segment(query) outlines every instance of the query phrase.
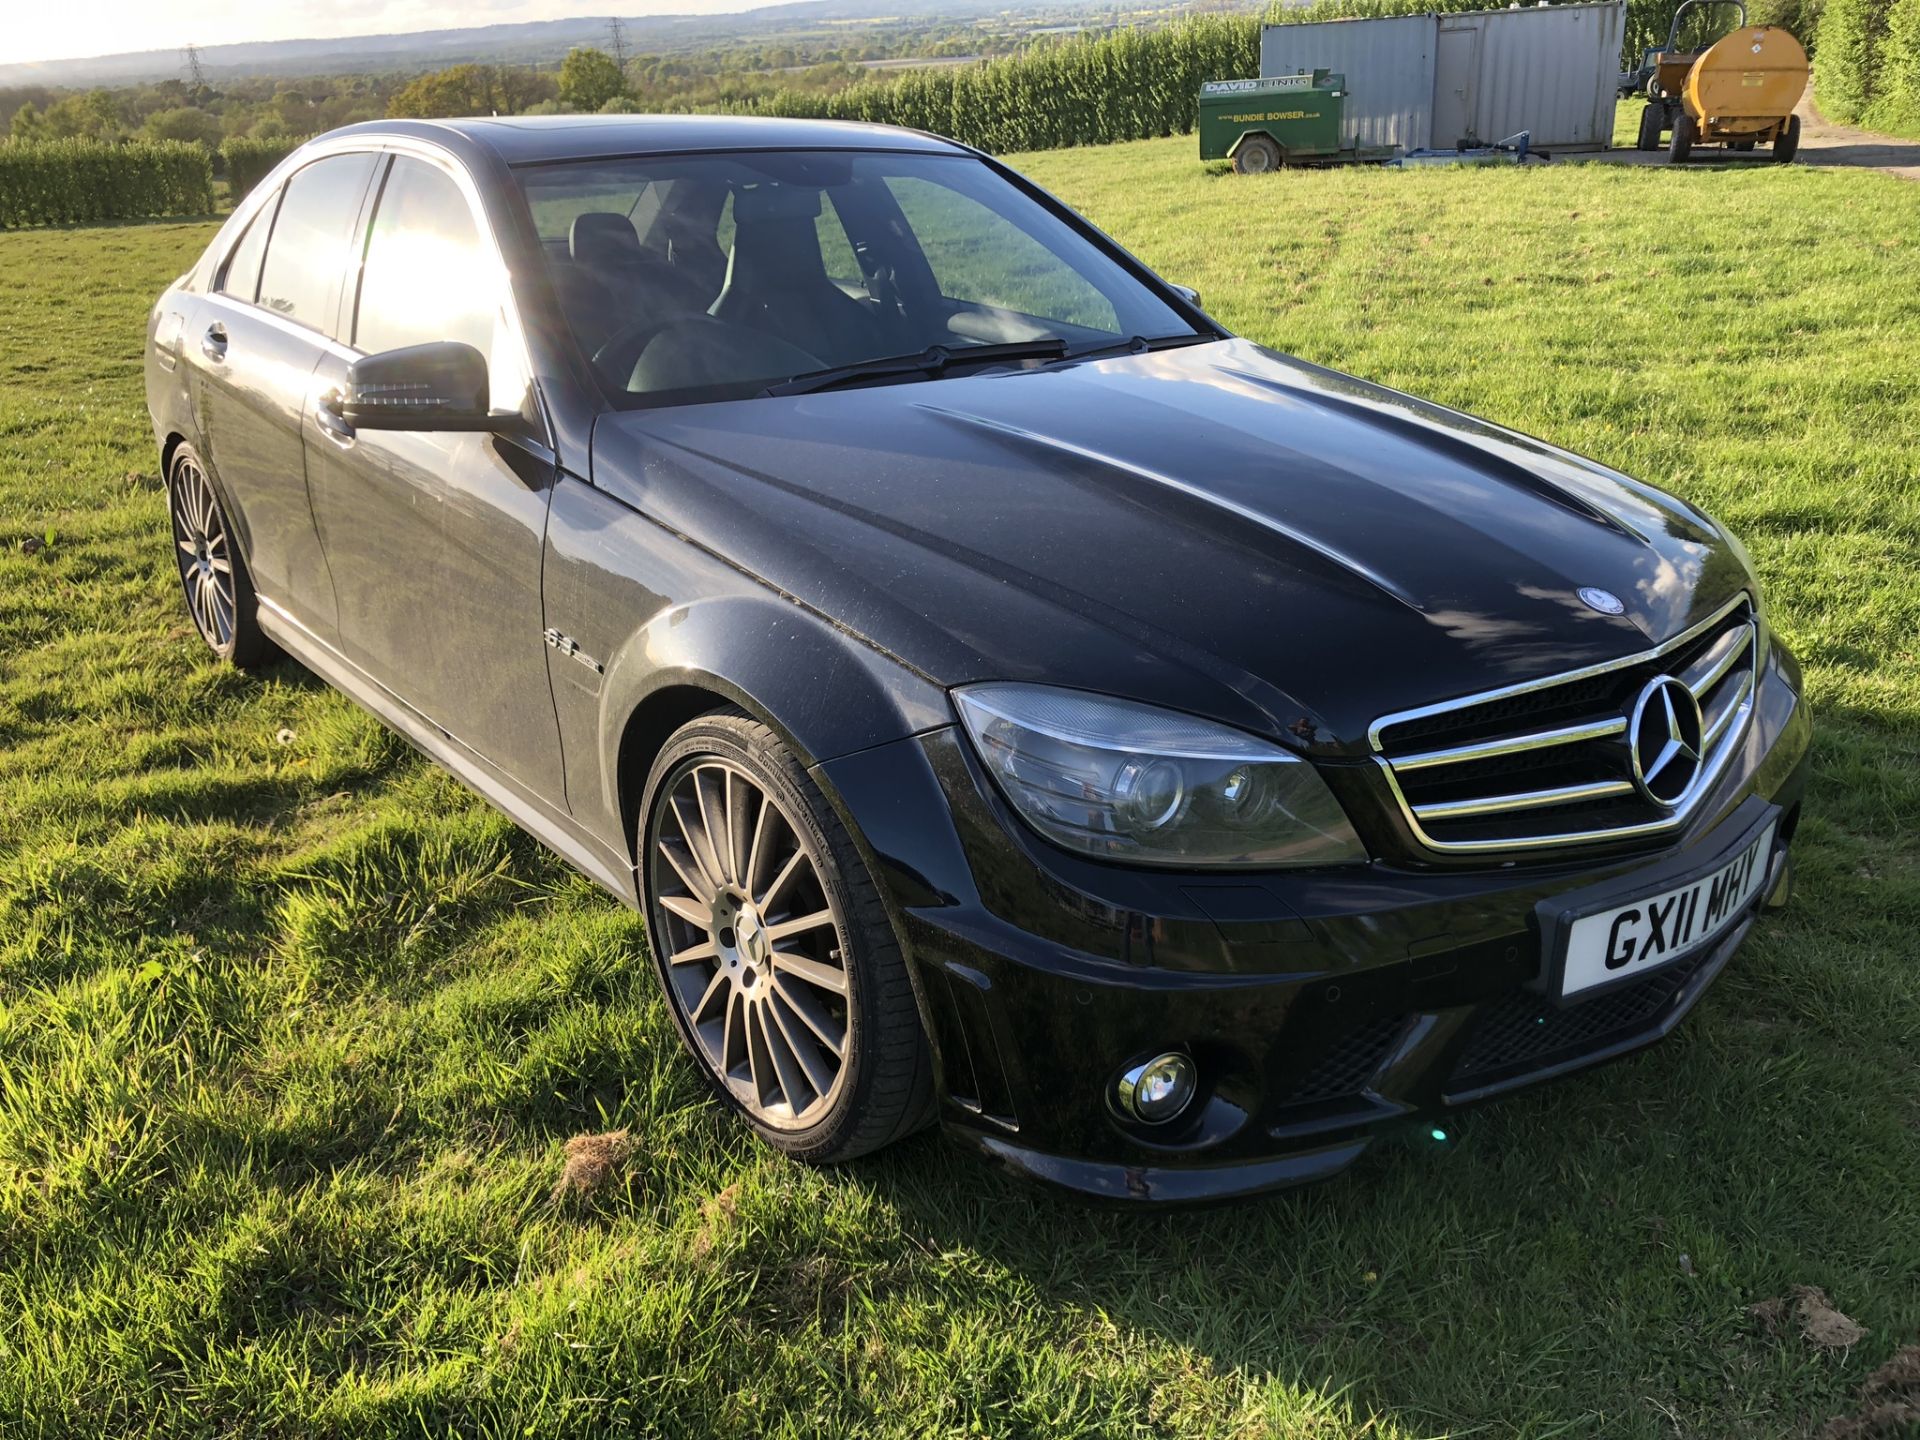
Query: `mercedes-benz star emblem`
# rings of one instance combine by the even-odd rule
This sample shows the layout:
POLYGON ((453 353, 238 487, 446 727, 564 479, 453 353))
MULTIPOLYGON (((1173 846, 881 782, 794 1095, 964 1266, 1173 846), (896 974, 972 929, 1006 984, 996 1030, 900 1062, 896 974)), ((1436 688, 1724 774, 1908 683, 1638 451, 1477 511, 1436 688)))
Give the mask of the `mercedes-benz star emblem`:
POLYGON ((1590 608, 1598 612, 1609 615, 1621 615, 1626 607, 1620 598, 1609 591, 1595 587, 1581 587, 1577 592, 1579 599, 1590 608))
POLYGON ((1675 809, 1688 796, 1703 766, 1703 723, 1700 708, 1691 690, 1674 676, 1658 676, 1642 689, 1631 712, 1628 733, 1634 783, 1645 797, 1666 809, 1675 809))

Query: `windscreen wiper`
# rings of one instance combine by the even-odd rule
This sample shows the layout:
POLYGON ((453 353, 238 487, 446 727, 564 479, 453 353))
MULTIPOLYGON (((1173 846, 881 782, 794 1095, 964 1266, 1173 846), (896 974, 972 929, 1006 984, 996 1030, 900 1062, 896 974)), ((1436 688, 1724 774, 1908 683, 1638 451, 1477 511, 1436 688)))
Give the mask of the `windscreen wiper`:
POLYGON ((1201 333, 1183 333, 1168 336, 1148 337, 1136 335, 1113 341, 1104 341, 1069 351, 1061 358, 1071 361, 1129 354, 1142 354, 1154 351, 1211 342, 1220 338, 1216 335, 1201 333))
POLYGON ((1051 361, 1068 357, 1067 343, 1057 336, 1043 339, 994 345, 932 346, 915 354, 877 358, 803 374, 769 386, 760 392, 762 398, 812 393, 863 381, 915 374, 936 376, 955 366, 1038 359, 1051 361))

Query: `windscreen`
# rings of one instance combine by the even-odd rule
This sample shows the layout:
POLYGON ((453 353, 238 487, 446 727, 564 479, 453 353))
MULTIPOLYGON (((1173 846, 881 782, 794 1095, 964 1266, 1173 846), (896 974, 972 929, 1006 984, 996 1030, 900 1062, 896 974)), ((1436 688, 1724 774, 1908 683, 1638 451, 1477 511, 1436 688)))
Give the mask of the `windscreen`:
POLYGON ((613 402, 630 407, 741 398, 783 381, 888 357, 1056 340, 1071 348, 1195 333, 1179 313, 1086 236, 988 165, 970 157, 887 152, 775 152, 597 160, 524 168, 518 172, 570 331, 613 402))

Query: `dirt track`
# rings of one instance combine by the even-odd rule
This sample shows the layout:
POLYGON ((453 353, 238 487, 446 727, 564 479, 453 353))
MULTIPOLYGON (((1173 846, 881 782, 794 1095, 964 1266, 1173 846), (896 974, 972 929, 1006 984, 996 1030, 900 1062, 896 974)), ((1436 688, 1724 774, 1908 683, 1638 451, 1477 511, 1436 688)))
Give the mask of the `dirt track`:
POLYGON ((1818 115, 1810 99, 1804 99, 1798 108, 1803 128, 1798 163, 1822 166, 1848 166, 1879 169, 1908 180, 1920 180, 1920 141, 1903 140, 1860 130, 1828 121, 1818 115))
MULTIPOLYGON (((1803 99, 1798 109, 1802 122, 1802 138, 1796 163, 1812 166, 1874 168, 1907 180, 1920 181, 1920 142, 1880 135, 1831 122, 1819 116, 1810 99, 1803 99)), ((1637 165, 1663 165, 1669 163, 1665 147, 1646 154, 1627 147, 1600 152, 1568 152, 1562 157, 1565 161, 1637 165)), ((1765 149, 1749 154, 1734 154, 1713 145, 1696 150, 1689 164, 1734 167, 1771 164, 1765 149)))

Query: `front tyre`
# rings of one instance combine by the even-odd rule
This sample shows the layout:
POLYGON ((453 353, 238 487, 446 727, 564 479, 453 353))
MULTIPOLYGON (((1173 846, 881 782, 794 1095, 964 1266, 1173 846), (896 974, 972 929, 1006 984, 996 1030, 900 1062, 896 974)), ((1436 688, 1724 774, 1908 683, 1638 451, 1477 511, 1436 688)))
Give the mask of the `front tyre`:
POLYGON ((1661 134, 1665 126, 1665 106, 1649 102, 1642 110, 1636 141, 1636 149, 1643 152, 1656 152, 1660 147, 1661 134))
POLYGON ((1697 124, 1693 117, 1683 109, 1674 117, 1669 148, 1670 163, 1678 164, 1686 162, 1690 156, 1697 134, 1697 124))
POLYGON ((242 669, 252 669, 274 657, 276 649, 258 626, 256 597, 246 565, 234 540, 234 531, 204 464, 192 447, 184 444, 176 451, 168 475, 168 499, 174 558, 190 617, 203 640, 219 657, 242 669))
POLYGON ((875 1151, 926 1123, 931 1107, 930 1058, 902 955, 875 885, 844 827, 793 754, 769 727, 730 708, 696 719, 675 733, 653 765, 642 802, 638 846, 650 946, 679 1034, 719 1094, 774 1148, 809 1163, 831 1163, 875 1151))

